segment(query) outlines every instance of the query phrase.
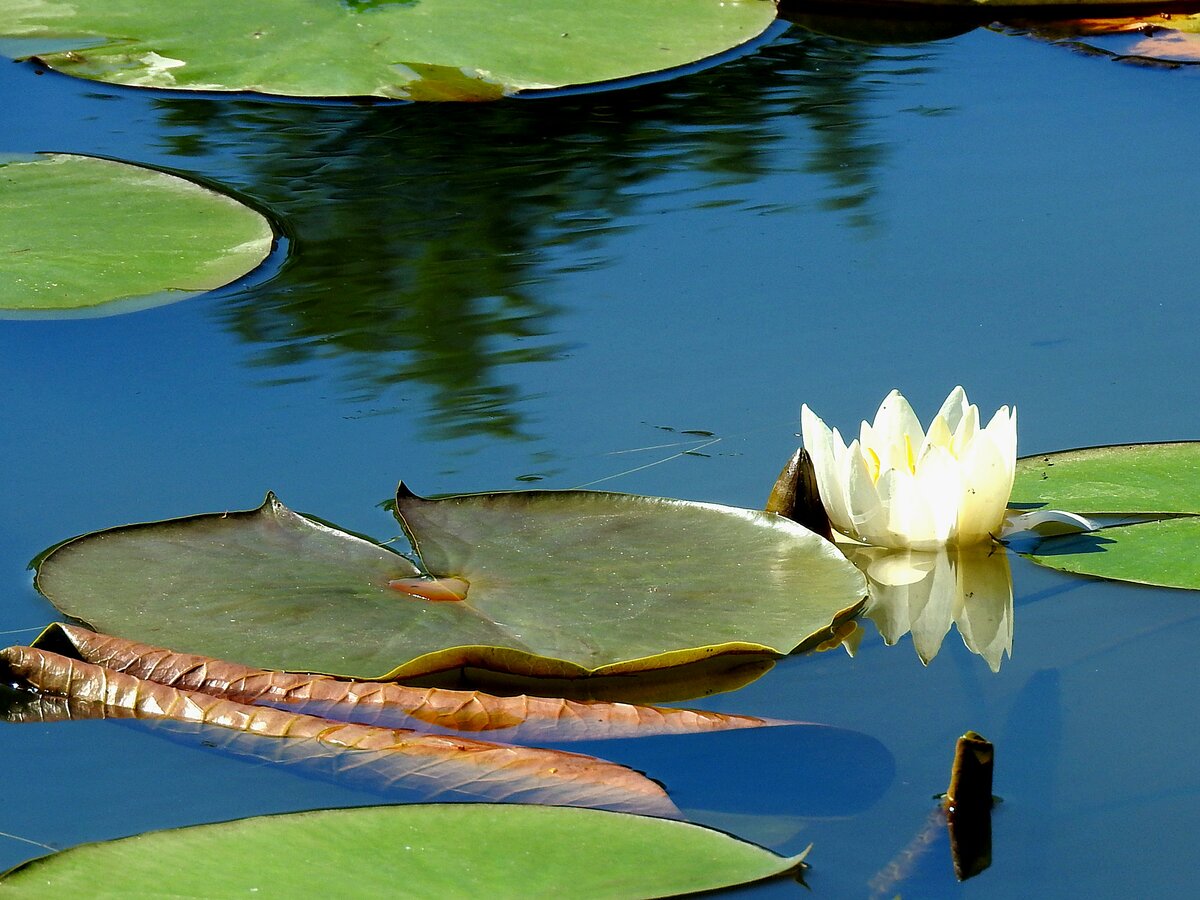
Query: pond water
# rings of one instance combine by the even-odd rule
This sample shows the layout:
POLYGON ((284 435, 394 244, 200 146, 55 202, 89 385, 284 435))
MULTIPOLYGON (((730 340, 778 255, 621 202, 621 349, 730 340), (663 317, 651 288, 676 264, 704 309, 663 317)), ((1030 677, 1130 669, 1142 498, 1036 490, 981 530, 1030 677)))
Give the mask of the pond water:
MULTIPOLYGON (((1022 454, 1095 444, 1197 438, 1196 196, 1200 196, 1200 79, 1195 71, 1136 68, 984 28, 942 41, 899 47, 853 44, 792 27, 752 54, 675 80, 604 93, 459 106, 322 104, 107 88, 16 63, 0 64, 0 152, 66 151, 126 158, 220 185, 272 215, 287 236, 264 270, 233 286, 183 303, 107 319, 0 322, 5 497, 0 544, 6 642, 26 643, 56 614, 32 589, 27 561, 58 539, 120 523, 255 506, 270 488, 292 507, 382 539, 396 532, 381 503, 401 477, 420 493, 581 485, 758 507, 795 444, 801 402, 846 429, 900 386, 925 420, 960 382, 982 409, 1018 405, 1022 454)), ((862 733, 846 743, 776 729, 694 738, 589 743, 583 749, 651 773, 693 817, 789 854, 814 843, 807 880, 817 896, 1191 896, 1200 820, 1195 736, 1200 610, 1193 594, 1069 578, 1014 558, 1015 632, 1012 655, 995 675, 952 634, 927 668, 906 638, 887 648, 870 622, 855 659, 840 650, 785 660, 749 686, 692 702, 710 709, 821 722, 862 733), (927 823, 946 784, 955 738, 973 728, 997 746, 992 867, 958 885, 944 831, 927 823)), ((398 795, 202 747, 198 740, 117 722, 3 726, 0 756, 7 779, 0 866, 81 841, 271 811, 394 801, 398 795)), ((746 896, 796 896, 804 889, 784 880, 742 890, 746 896)))

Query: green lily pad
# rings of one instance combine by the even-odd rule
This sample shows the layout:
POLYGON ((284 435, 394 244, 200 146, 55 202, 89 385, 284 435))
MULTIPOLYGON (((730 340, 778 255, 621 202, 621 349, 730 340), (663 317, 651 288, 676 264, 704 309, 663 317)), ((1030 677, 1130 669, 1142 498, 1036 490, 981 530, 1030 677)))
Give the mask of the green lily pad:
POLYGON ((1010 502, 1017 505, 1040 504, 1085 515, 1116 514, 1200 514, 1200 442, 1176 442, 1172 443, 1120 445, 1080 449, 1027 457, 1018 460, 1014 487, 1010 502))
POLYGON ((675 821, 579 808, 477 804, 439 804, 337 809, 253 818, 149 833, 109 842, 84 845, 29 862, 2 877, 0 887, 23 890, 25 896, 63 896, 280 897, 346 896, 411 898, 534 897, 663 897, 740 885, 794 871, 805 856, 785 857, 708 828, 675 821))
POLYGON ((1062 571, 1107 579, 1200 591, 1200 556, 1196 551, 1200 544, 1200 518, 1191 516, 1105 529, 1097 533, 1057 537, 1042 542, 1028 558, 1039 564, 1062 571))
POLYGON ((235 200, 178 177, 140 167, 97 158, 54 154, 19 160, 0 160, 0 269, 0 317, 47 317, 66 314, 105 315, 173 302, 221 286, 246 274, 264 260, 273 245, 272 228, 264 217, 235 200))
POLYGON ((66 74, 123 85, 206 91, 245 91, 302 96, 370 96, 419 100, 485 100, 520 90, 594 83, 678 67, 728 51, 763 33, 775 19, 775 5, 767 0, 437 0, 361 3, 326 0, 242 0, 215 3, 191 0, 149 5, 139 0, 0 0, 0 36, 81 39, 77 48, 38 54, 39 61, 66 74))
POLYGON ((423 568, 389 549, 291 512, 272 496, 257 510, 122 527, 77 538, 49 551, 37 564, 37 587, 62 611, 112 635, 269 669, 333 673, 359 678, 399 678, 469 666, 530 676, 573 677, 667 668, 730 654, 780 655, 827 635, 831 626, 857 611, 866 592, 863 577, 831 544, 787 519, 772 514, 699 503, 596 492, 519 492, 423 500, 400 488, 397 510, 423 561, 423 568))
POLYGON ((1195 552, 1200 532, 1200 464, 1200 442, 1122 445, 1079 449, 1019 459, 1011 504, 1021 506, 1038 504, 1087 515, 1124 515, 1158 517, 1164 520, 1107 528, 1095 533, 1049 538, 1025 555, 1038 564, 1077 574, 1169 587, 1200 589, 1200 559, 1195 552))

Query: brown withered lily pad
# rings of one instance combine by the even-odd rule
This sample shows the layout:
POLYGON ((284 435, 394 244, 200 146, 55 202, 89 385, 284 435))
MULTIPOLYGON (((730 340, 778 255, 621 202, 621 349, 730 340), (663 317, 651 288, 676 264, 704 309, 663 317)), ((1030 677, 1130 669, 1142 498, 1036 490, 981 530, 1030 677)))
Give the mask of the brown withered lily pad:
POLYGON ((1089 54, 1131 63, 1172 68, 1200 63, 1200 12, 1164 12, 1154 9, 1154 14, 1119 18, 1090 18, 1045 22, 1014 21, 1008 24, 1011 31, 1089 54))
POLYGON ((511 742, 592 740, 703 732, 797 724, 779 720, 670 707, 657 707, 605 701, 574 701, 555 697, 495 695, 479 691, 416 687, 389 682, 355 682, 327 676, 260 670, 221 660, 149 646, 66 624, 53 624, 33 643, 33 648, 165 686, 203 693, 239 703, 268 706, 349 722, 419 730, 430 727, 447 731, 485 733, 491 739, 511 742))
POLYGON ((10 708, 7 721, 47 721, 57 717, 68 719, 134 718, 147 721, 211 726, 236 735, 250 736, 258 747, 270 746, 272 760, 293 763, 312 757, 350 754, 342 768, 367 776, 378 787, 393 783, 420 784, 429 798, 457 799, 470 798, 618 809, 671 817, 679 814, 661 786, 631 769, 589 756, 546 749, 513 746, 467 738, 350 723, 236 702, 219 696, 167 685, 34 647, 10 647, 0 651, 0 669, 6 677, 34 688, 29 714, 10 708))

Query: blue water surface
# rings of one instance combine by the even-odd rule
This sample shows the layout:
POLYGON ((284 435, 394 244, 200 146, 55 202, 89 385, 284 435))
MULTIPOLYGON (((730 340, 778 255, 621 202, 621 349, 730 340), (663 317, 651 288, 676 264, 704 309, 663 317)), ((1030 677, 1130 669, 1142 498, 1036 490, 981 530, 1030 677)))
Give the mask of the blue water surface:
MULTIPOLYGON (((851 429, 899 386, 926 420, 956 383, 984 410, 1017 404, 1021 452, 1200 437, 1195 197, 1200 196, 1200 80, 1191 71, 1137 68, 989 29, 903 48, 849 43, 794 28, 754 54, 676 80, 605 93, 460 106, 324 104, 109 88, 11 61, 0 64, 0 152, 68 151, 128 159, 219 185, 273 216, 285 241, 265 272, 203 297, 129 315, 76 321, 0 321, 3 496, 0 561, 7 643, 27 642, 56 614, 33 590, 27 562, 56 540, 116 524, 256 505, 270 488, 292 507, 385 540, 397 530, 380 504, 401 477, 420 493, 581 485, 758 507, 795 444, 803 401, 832 424, 851 429)), ((695 702, 710 709, 828 723, 863 735, 843 746, 775 730, 703 737, 588 743, 586 750, 648 771, 693 817, 790 854, 813 842, 807 880, 818 897, 1192 896, 1200 769, 1194 750, 1200 610, 1193 594, 1074 579, 1013 559, 1016 628, 1012 656, 995 675, 952 634, 927 668, 906 639, 886 648, 871 624, 855 659, 840 651, 787 659, 748 687, 695 702), (944 829, 929 819, 946 784, 955 737, 972 728, 997 744, 992 867, 957 884, 944 829)), ((0 866, 77 842, 264 812, 394 801, 405 797, 236 756, 133 723, 5 724, 0 752, 6 780, 0 866)), ((793 882, 745 888, 747 896, 798 896, 793 882)))

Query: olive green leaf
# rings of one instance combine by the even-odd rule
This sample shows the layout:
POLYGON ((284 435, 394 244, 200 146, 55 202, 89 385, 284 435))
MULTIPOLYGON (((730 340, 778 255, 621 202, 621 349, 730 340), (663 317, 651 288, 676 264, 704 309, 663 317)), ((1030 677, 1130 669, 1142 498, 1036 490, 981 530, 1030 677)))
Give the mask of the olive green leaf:
POLYGON ((291 512, 271 494, 258 510, 210 515, 111 529, 71 540, 49 551, 37 564, 37 587, 61 610, 110 635, 272 670, 332 673, 358 678, 402 678, 463 667, 558 678, 652 670, 710 660, 723 654, 777 656, 820 641, 859 608, 866 592, 862 575, 830 544, 801 526, 773 514, 700 503, 586 491, 486 494, 423 501, 402 488, 396 508, 421 557, 421 565, 387 548, 291 512))

